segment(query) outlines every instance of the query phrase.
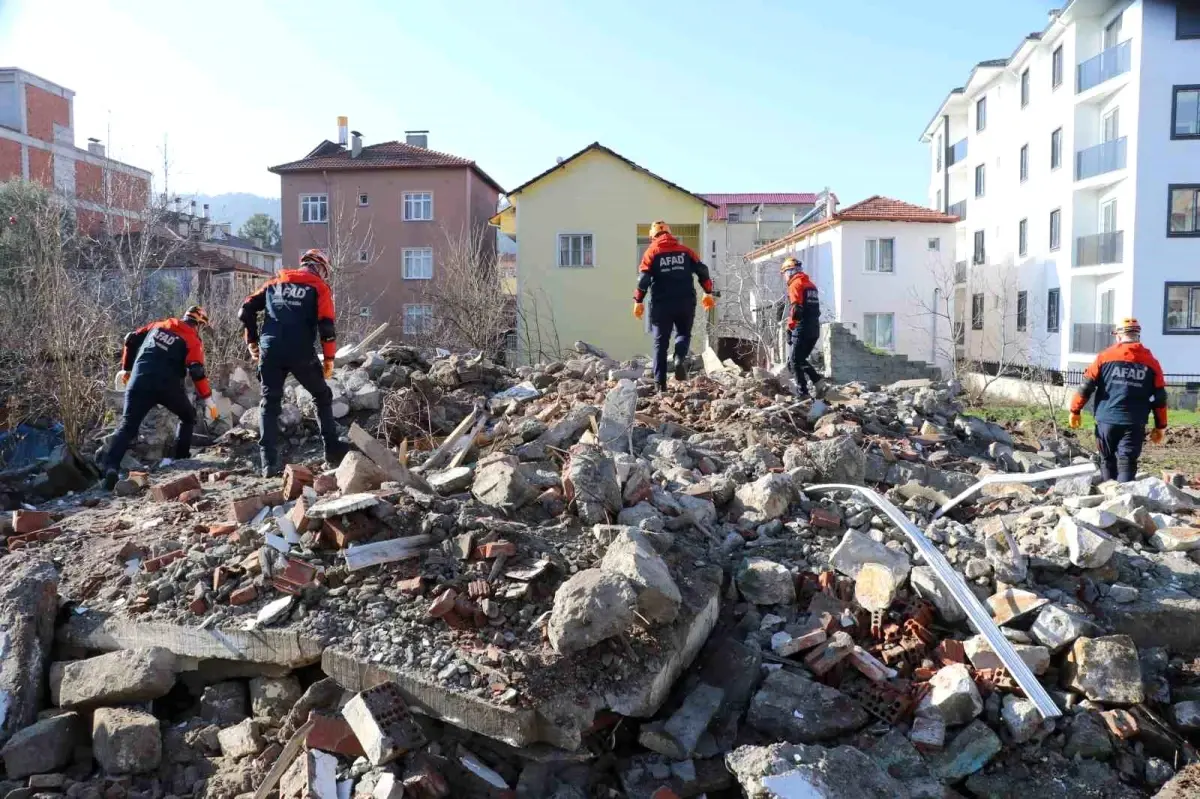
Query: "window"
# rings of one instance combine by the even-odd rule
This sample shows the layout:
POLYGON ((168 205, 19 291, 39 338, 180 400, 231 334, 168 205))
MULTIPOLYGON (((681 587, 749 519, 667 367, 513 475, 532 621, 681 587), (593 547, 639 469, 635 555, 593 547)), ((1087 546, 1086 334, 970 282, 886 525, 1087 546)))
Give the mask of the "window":
POLYGON ((413 192, 403 194, 403 221, 433 221, 432 192, 413 192))
POLYGON ((1028 144, 1024 144, 1020 149, 1019 154, 1019 169, 1020 181, 1023 182, 1027 180, 1029 172, 1028 144))
POLYGON ((1172 139, 1200 138, 1200 85, 1189 85, 1187 86, 1174 86, 1173 91, 1172 132, 1172 139))
POLYGON ((358 316, 362 318, 370 318, 372 314, 370 306, 361 306, 358 311, 358 316))
POLYGON ((367 263, 370 259, 368 250, 360 250, 357 254, 357 261, 360 263, 367 263))
POLYGON ((977 132, 983 131, 986 127, 986 96, 979 99, 976 104, 976 128, 977 132))
POLYGON ((1056 209, 1050 212, 1049 229, 1049 246, 1052 251, 1059 249, 1060 245, 1061 223, 1061 209, 1056 209))
POLYGON ((1063 70, 1064 64, 1063 49, 1061 45, 1053 51, 1052 58, 1052 89, 1056 89, 1063 83, 1063 70))
POLYGON ((1183 236, 1195 236, 1200 235, 1200 185, 1196 184, 1189 185, 1169 185, 1169 211, 1168 236, 1176 237, 1183 236))
POLYGON ((403 308, 403 333, 407 335, 416 335, 426 332, 431 328, 433 320, 433 306, 428 304, 406 304, 403 308))
POLYGON ((939 172, 943 169, 943 163, 944 149, 942 137, 940 135, 936 137, 935 147, 936 157, 936 171, 939 172))
POLYGON ((1176 39, 1187 39, 1200 38, 1200 3, 1195 0, 1180 0, 1176 4, 1177 25, 1176 34, 1176 39))
POLYGON ((863 340, 866 345, 879 349, 890 350, 895 349, 894 332, 895 317, 893 313, 864 313, 863 340))
POLYGON ((982 330, 984 322, 984 296, 982 293, 972 294, 972 330, 982 330))
POLYGON ((895 240, 891 237, 881 239, 866 239, 866 271, 877 273, 894 273, 894 248, 895 240))
POLYGON ((1019 331, 1026 331, 1028 326, 1028 291, 1018 291, 1017 296, 1016 323, 1016 329, 1019 331))
POLYGON ((1163 330, 1164 334, 1200 334, 1200 283, 1166 283, 1165 288, 1165 301, 1163 330))
POLYGON ((1028 225, 1027 219, 1021 219, 1019 223, 1018 250, 1019 255, 1023 256, 1027 255, 1028 225))
POLYGON ((985 236, 984 231, 980 230, 974 232, 974 244, 972 264, 983 264, 985 261, 985 236))
POLYGON ((983 197, 985 192, 985 165, 981 164, 975 168, 975 198, 983 197))
POLYGON ((594 266, 593 247, 593 234, 558 234, 558 267, 590 267, 594 266))
POLYGON ((927 242, 927 247, 928 251, 940 251, 940 238, 929 238, 927 242))
POLYGON ((714 238, 711 243, 711 255, 715 260, 717 253, 717 242, 714 238))
POLYGON ((940 210, 944 210, 943 205, 943 194, 940 188, 936 193, 936 198, 935 209, 940 210))
POLYGON ((1108 142, 1113 141, 1119 138, 1119 106, 1102 117, 1102 142, 1108 142))
POLYGON ((431 280, 433 276, 433 253, 432 248, 404 248, 402 252, 403 280, 431 280))
POLYGON ((308 194, 300 196, 300 223, 312 224, 327 223, 328 199, 326 194, 308 194))
POLYGON ((740 223, 740 210, 728 210, 728 222, 733 223, 740 223))
POLYGON ((1051 170, 1057 169, 1061 166, 1062 160, 1062 127, 1052 132, 1051 139, 1051 170))
POLYGON ((358 207, 369 207, 369 195, 366 193, 360 193, 358 197, 358 207))
POLYGON ((1020 81, 1020 103, 1022 108, 1026 107, 1029 103, 1030 91, 1030 80, 1029 69, 1027 68, 1021 72, 1020 81))
POLYGON ((1059 320, 1060 316, 1060 288, 1053 288, 1048 290, 1047 295, 1047 313, 1046 326, 1047 332, 1058 332, 1060 328, 1059 320))

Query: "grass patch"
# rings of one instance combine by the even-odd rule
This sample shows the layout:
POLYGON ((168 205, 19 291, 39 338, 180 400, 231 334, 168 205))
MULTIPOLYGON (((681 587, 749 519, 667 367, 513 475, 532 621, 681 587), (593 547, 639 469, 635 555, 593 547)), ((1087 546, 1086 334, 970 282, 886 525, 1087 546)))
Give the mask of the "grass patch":
MULTIPOLYGON (((1029 406, 1009 404, 990 403, 982 406, 966 408, 963 413, 997 423, 1027 421, 1046 423, 1051 421, 1051 412, 1044 406, 1029 406)), ((1168 410, 1168 426, 1174 428, 1200 428, 1200 412, 1184 410, 1168 410)), ((1053 419, 1062 428, 1067 428, 1069 420, 1069 412, 1065 410, 1058 410, 1053 413, 1053 419)), ((1094 416, 1087 410, 1082 413, 1082 429, 1089 430, 1095 426, 1094 416)))

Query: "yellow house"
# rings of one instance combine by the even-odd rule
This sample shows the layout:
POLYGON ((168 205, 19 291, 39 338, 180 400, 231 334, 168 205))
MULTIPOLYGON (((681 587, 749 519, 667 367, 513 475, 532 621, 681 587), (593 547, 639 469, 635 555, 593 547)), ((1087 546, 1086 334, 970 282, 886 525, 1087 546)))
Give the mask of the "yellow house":
MULTIPOLYGON (((517 241, 518 350, 523 361, 555 359, 580 339, 621 360, 652 352, 648 320, 638 321, 631 315, 640 259, 649 244, 649 225, 658 218, 668 222, 677 238, 700 254, 712 203, 655 174, 596 142, 514 189, 507 195, 511 204, 492 219, 494 225, 517 241)), ((706 316, 698 309, 691 350, 697 354, 705 345, 706 316)))

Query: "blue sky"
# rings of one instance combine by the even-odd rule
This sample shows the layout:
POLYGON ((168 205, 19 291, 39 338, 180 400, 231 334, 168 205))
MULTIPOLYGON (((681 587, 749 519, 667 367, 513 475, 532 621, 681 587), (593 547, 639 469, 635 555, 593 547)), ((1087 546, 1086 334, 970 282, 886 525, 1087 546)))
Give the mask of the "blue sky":
POLYGON ((1009 55, 1025 34, 1045 28, 1047 0, 842 0, 835 2, 804 0, 661 0, 656 3, 578 0, 450 1, 207 0, 201 3, 148 0, 0 0, 0 66, 19 66, 76 91, 76 143, 96 135, 116 157, 154 170, 161 191, 164 134, 171 192, 245 191, 278 196, 278 180, 266 167, 300 157, 323 138, 334 137, 336 115, 345 114, 369 143, 402 137, 405 129, 430 129, 430 147, 474 159, 501 184, 511 188, 596 139, 692 191, 815 191, 828 184, 845 203, 876 193, 924 203, 928 178, 927 151, 916 139, 949 89, 962 83, 974 62, 1009 55))

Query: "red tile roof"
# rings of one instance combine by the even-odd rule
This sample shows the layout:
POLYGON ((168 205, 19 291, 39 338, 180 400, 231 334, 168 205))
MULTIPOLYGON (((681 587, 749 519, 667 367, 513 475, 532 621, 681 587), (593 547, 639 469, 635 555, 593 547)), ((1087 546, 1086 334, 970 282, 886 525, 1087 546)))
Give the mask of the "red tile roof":
POLYGON ((817 194, 813 193, 705 193, 700 196, 719 206, 713 215, 713 219, 720 220, 728 219, 727 206, 733 204, 741 205, 745 204, 812 205, 817 201, 817 194))
POLYGON ((833 227, 844 222, 903 222, 949 224, 955 223, 959 220, 957 216, 879 195, 875 195, 835 212, 832 217, 813 221, 779 239, 748 253, 745 257, 751 259, 768 254, 781 246, 805 237, 817 231, 833 227))
POLYGON ((299 172, 371 169, 438 168, 464 167, 473 169, 487 182, 503 194, 503 189, 472 160, 396 141, 391 141, 363 147, 358 157, 354 158, 349 149, 325 141, 303 159, 271 167, 269 171, 278 174, 299 172))

